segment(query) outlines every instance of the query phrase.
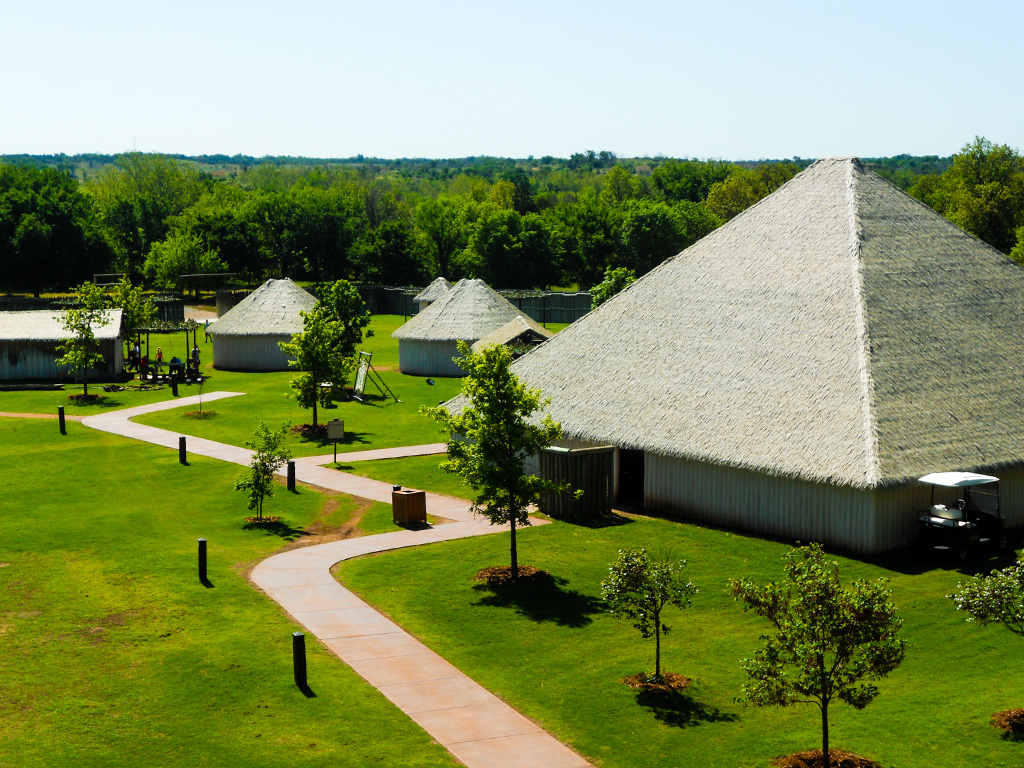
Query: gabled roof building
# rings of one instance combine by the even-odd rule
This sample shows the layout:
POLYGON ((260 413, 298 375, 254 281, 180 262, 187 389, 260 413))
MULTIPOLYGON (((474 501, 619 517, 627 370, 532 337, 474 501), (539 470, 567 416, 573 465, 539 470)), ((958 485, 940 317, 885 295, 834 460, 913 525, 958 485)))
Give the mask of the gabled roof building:
POLYGON ((515 363, 515 370, 528 386, 541 388, 570 446, 615 445, 617 494, 653 508, 774 535, 871 552, 904 545, 915 535, 915 512, 928 504, 928 490, 915 480, 931 471, 978 470, 1003 478, 1002 506, 1009 526, 1024 523, 1024 269, 848 157, 820 160, 768 197, 651 272, 618 295, 515 363))
MULTIPOLYGON (((72 375, 66 367, 58 367, 56 361, 60 356, 57 351, 58 344, 70 335, 63 327, 63 310, 36 310, 19 312, 0 312, 0 381, 60 381, 72 375)), ((114 376, 123 372, 124 356, 122 341, 124 331, 123 312, 120 308, 107 310, 104 315, 105 321, 93 327, 97 350, 103 355, 104 361, 94 369, 102 375, 114 376)))

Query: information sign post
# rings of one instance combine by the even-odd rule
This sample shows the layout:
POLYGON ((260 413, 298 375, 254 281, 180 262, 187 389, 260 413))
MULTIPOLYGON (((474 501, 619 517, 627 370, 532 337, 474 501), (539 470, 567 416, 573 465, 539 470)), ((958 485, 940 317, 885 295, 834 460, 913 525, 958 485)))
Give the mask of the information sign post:
POLYGON ((337 445, 338 441, 343 440, 345 432, 343 420, 332 420, 327 422, 328 435, 328 439, 334 443, 334 463, 337 463, 337 445))

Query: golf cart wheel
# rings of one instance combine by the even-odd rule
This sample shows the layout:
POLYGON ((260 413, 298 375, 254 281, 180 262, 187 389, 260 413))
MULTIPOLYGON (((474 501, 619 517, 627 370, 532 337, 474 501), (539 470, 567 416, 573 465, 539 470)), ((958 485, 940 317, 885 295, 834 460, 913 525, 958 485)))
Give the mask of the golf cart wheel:
POLYGON ((970 552, 969 546, 967 542, 960 542, 955 549, 955 555, 957 560, 964 561, 968 559, 970 552))

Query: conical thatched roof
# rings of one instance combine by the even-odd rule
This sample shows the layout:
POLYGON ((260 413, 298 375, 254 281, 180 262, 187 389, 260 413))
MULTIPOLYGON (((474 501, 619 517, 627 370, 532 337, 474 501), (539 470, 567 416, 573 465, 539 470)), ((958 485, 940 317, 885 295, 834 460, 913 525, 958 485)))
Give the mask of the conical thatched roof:
POLYGON ((433 302, 445 295, 452 287, 451 283, 442 276, 439 276, 433 281, 413 299, 416 302, 433 302))
POLYGON ((442 296, 395 331, 392 336, 400 340, 433 341, 450 341, 463 340, 471 344, 517 317, 521 313, 517 308, 479 279, 463 279, 442 296))
POLYGON ((568 436, 774 474, 857 487, 897 485, 932 471, 989 468, 1022 462, 1024 433, 1024 269, 849 158, 820 160, 775 192, 516 362, 514 371, 553 400, 549 410, 568 436))
POLYGON ((316 304, 316 298, 288 278, 277 280, 269 280, 227 312, 215 324, 211 324, 209 331, 212 336, 267 336, 282 335, 289 336, 302 331, 304 322, 298 312, 311 310, 316 304))
POLYGON ((487 346, 495 344, 501 345, 513 343, 518 340, 529 343, 538 343, 551 338, 554 334, 528 316, 518 315, 516 318, 472 344, 472 351, 477 352, 487 346))

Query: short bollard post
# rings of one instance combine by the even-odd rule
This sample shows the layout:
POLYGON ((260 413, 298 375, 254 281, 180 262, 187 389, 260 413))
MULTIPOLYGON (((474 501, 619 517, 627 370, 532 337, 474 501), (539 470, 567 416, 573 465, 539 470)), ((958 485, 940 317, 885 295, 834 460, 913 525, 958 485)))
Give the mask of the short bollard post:
POLYGON ((295 466, 295 461, 290 459, 287 463, 287 490, 294 492, 296 489, 295 466))
POLYGON ((301 689, 307 689, 307 676, 304 633, 297 631, 292 634, 293 642, 293 666, 295 683, 301 689))
POLYGON ((205 584, 208 580, 207 575, 207 540, 204 538, 198 538, 198 574, 200 582, 205 584))
POLYGON ((62 406, 58 406, 59 429, 62 436, 67 434, 66 430, 65 415, 64 406, 60 405, 62 406))
POLYGON ((186 440, 186 436, 179 436, 179 462, 183 465, 187 465, 186 440))
POLYGON ((171 389, 173 397, 179 397, 178 390, 178 383, 176 378, 172 376, 171 381, 171 389))

